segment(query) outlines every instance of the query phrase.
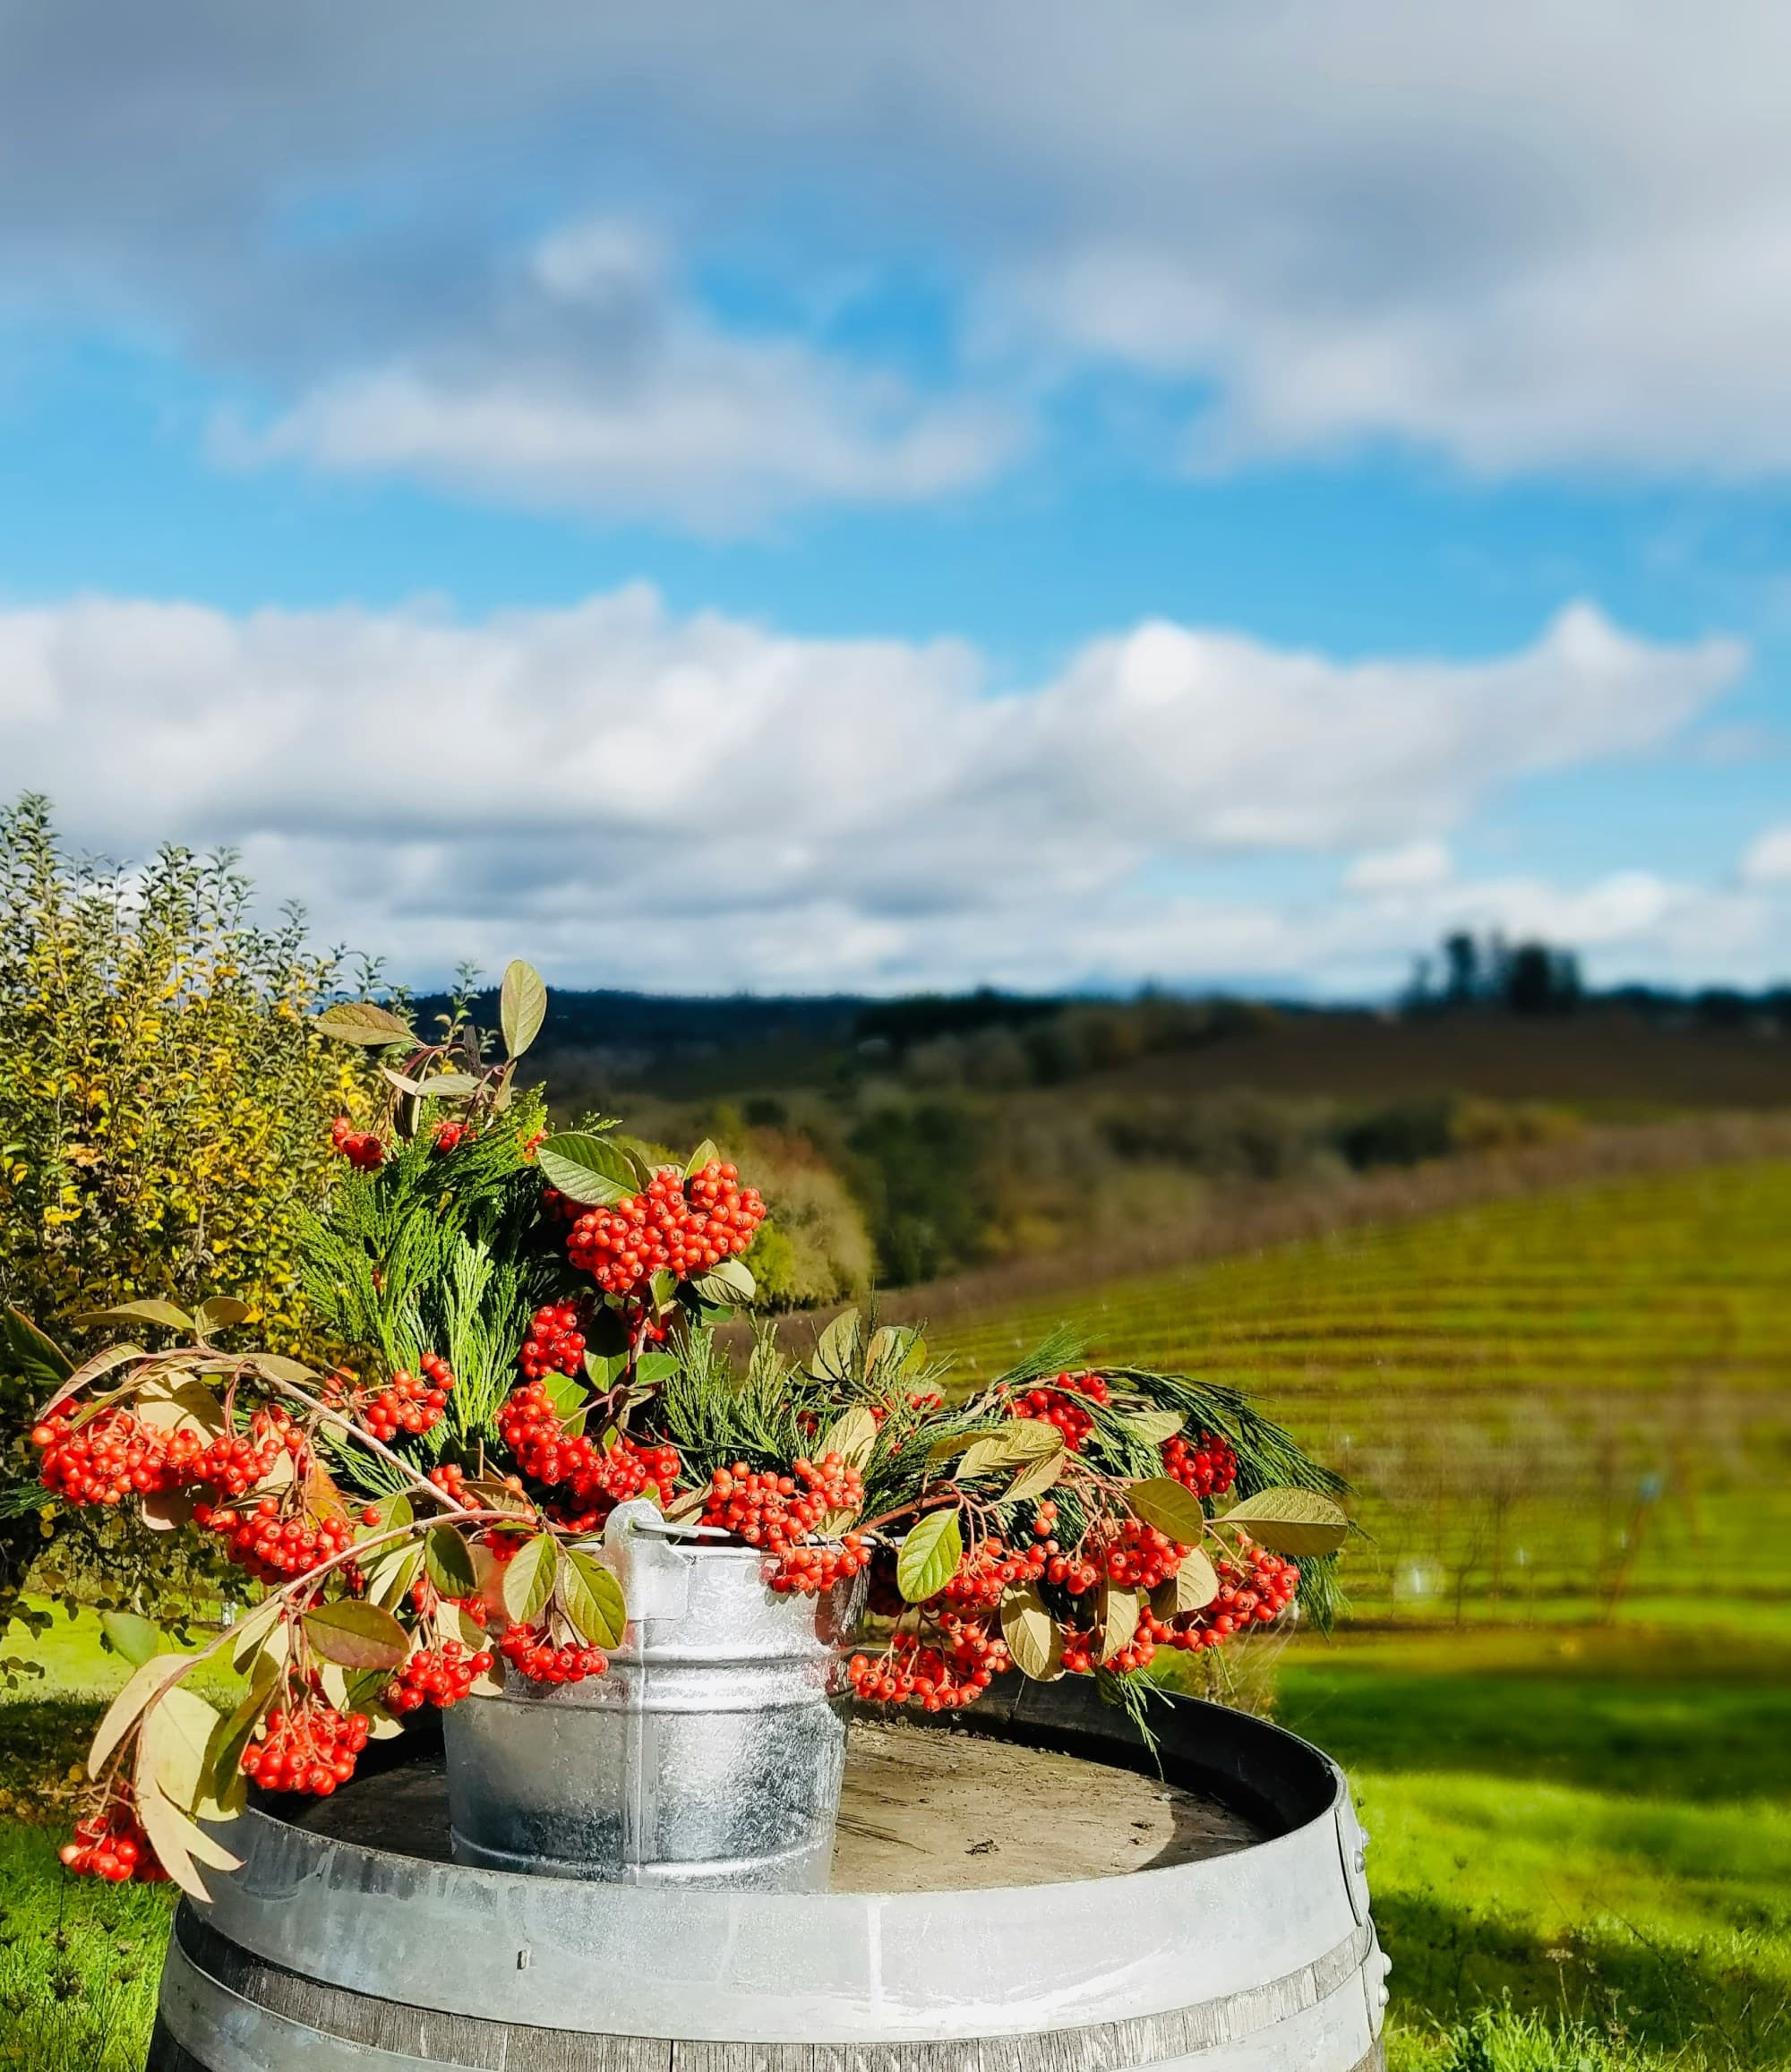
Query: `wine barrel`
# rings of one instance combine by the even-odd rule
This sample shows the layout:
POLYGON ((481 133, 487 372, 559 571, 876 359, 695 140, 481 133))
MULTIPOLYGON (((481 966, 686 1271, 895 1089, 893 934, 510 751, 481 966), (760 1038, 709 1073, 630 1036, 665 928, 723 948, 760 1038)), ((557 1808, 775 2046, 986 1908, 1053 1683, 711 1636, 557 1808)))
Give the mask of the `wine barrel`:
POLYGON ((244 1867, 216 1880, 210 1906, 181 1904, 171 1936, 147 2072, 416 2072, 419 2066, 536 2072, 1367 2072, 1380 2066, 1385 1969, 1369 1914, 1362 1834, 1342 1776, 1320 1751, 1270 1724, 1189 1698, 1155 1712, 1156 1757, 1122 1711, 1101 1704, 1085 1679, 995 1689, 955 1733, 930 1725, 876 1730, 850 1753, 833 1890, 812 1893, 638 1887, 521 1875, 450 1862, 440 1757, 357 1781, 296 1821, 254 1809, 227 1831, 244 1867))

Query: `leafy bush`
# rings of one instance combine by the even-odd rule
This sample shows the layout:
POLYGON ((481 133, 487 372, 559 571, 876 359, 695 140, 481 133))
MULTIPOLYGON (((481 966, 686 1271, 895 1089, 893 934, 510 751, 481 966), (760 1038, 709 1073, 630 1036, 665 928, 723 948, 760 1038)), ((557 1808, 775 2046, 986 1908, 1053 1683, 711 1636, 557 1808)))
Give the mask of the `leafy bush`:
POLYGON ((923 1100, 911 1107, 890 1104, 866 1116, 848 1139, 856 1160, 855 1180, 869 1213, 882 1280, 897 1284, 923 1280, 982 1257, 990 1218, 982 1174, 986 1126, 981 1116, 964 1105, 944 1100, 923 1100))
POLYGON ((770 1214, 747 1258, 767 1309, 788 1310, 827 1306, 865 1292, 872 1280, 873 1253, 863 1215, 842 1180, 804 1136, 792 1132, 763 1130, 752 1134, 746 1157, 770 1206, 770 1214))
MULTIPOLYGON (((46 800, 30 793, 0 812, 0 1300, 66 1338, 70 1314, 131 1298, 162 1297, 186 1305, 215 1286, 238 1290, 264 1340, 285 1349, 303 1344, 297 1239, 302 1213, 324 1187, 330 1116, 364 1106, 370 1073, 362 1057, 321 1040, 311 1011, 337 989, 338 960, 305 952, 302 916, 291 910, 271 931, 250 920, 252 888, 229 859, 166 846, 147 867, 127 870, 73 859, 58 842, 46 800)), ((31 1475, 16 1434, 39 1389, 0 1349, 0 1486, 31 1475)), ((0 1614, 43 1538, 37 1516, 19 1518, 17 1496, 0 1531, 0 1614)))
POLYGON ((310 1013, 336 989, 338 960, 304 952, 302 917, 292 912, 270 932, 248 920, 252 887, 226 854, 206 857, 167 846, 142 870, 118 870, 72 860, 58 843, 44 799, 30 795, 0 813, 0 1297, 47 1323, 74 1309, 137 1296, 188 1301, 217 1284, 240 1290, 261 1334, 277 1343, 299 1332, 296 1237, 300 1212, 323 1185, 330 1116, 360 1106, 368 1075, 359 1057, 317 1037, 310 1013))

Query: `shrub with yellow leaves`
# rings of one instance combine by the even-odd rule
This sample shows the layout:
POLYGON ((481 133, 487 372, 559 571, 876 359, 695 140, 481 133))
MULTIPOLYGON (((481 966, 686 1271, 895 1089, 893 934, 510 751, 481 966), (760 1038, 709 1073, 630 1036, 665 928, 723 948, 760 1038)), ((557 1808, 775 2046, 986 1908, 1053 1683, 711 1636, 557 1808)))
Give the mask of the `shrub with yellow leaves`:
MULTIPOLYGON (((314 1011, 338 993, 339 957, 307 952, 302 914, 288 909, 273 929, 253 924, 251 886, 227 853, 206 856, 168 845, 146 866, 124 869, 73 859, 58 840, 46 799, 28 793, 0 811, 0 1301, 64 1340, 67 1315, 109 1303, 156 1296, 184 1304, 220 1285, 242 1294, 261 1341, 277 1349, 305 1350, 296 1259, 300 1215, 327 1185, 330 1118, 371 1112, 374 1069, 365 1057, 320 1037, 314 1011)), ((50 1521, 15 1514, 25 1500, 0 1486, 0 1620, 50 1521)), ((8 1441, 0 1482, 16 1487, 32 1470, 13 1444, 33 1393, 0 1340, 0 1434, 8 1441)), ((358 969, 353 990, 364 995, 375 973, 358 969)))

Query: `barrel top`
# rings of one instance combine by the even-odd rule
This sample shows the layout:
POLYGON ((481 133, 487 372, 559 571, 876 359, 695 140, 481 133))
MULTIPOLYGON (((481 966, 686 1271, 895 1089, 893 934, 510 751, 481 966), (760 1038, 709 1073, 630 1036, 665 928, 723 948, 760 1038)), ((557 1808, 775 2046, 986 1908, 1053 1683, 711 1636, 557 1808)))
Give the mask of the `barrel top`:
MULTIPOLYGON (((990 1735, 931 1730, 902 1721, 856 1719, 850 1729, 829 1890, 837 1893, 958 1891, 1072 1882, 1189 1862, 1244 1849, 1265 1837, 1262 1825, 1210 1792, 1160 1777, 990 1735)), ((354 1783, 300 1812, 296 1823, 310 1834, 400 1856, 450 1862, 447 1779, 440 1756, 422 1753, 398 1769, 354 1783)))
MULTIPOLYGON (((424 1975, 442 2011, 632 2035, 828 2041, 987 2035, 1150 2015, 1339 1962, 1369 1932, 1358 1828, 1341 1776, 1319 1751, 1270 1725, 1198 1700, 1178 1700, 1156 1716, 1162 1772, 1124 1712, 1101 1703, 1084 1679, 991 1692, 974 1731, 1081 1760, 1105 1793, 1177 1789, 1247 1825, 1257 1837, 1221 1854, 1156 1852, 1133 1874, 967 1888, 782 1893, 674 1891, 514 1875, 367 1846, 252 1808, 228 1836, 244 1867, 215 1879, 209 1922, 234 1943, 302 1975, 360 1993, 405 2000, 424 1975)), ((424 1791, 427 1768, 407 1750, 414 1779, 384 1778, 386 1792, 424 1791)))

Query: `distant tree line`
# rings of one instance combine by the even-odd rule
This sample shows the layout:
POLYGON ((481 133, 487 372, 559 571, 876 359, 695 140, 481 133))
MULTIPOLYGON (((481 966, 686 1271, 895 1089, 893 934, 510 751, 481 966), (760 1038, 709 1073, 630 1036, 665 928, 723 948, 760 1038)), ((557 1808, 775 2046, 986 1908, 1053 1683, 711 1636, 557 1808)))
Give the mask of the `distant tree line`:
POLYGON ((1510 944, 1495 932, 1481 939, 1464 930, 1445 936, 1437 953, 1418 957, 1401 1004, 1406 1014, 1418 1015, 1464 1011, 1495 1012, 1524 1016, 1564 1016, 1590 1006, 1626 1011, 1650 1022, 1728 1028, 1791 1029, 1791 987, 1780 986, 1750 993, 1737 989, 1709 988, 1688 992, 1637 984, 1599 990, 1586 987, 1577 954, 1537 939, 1510 944))

